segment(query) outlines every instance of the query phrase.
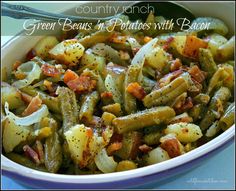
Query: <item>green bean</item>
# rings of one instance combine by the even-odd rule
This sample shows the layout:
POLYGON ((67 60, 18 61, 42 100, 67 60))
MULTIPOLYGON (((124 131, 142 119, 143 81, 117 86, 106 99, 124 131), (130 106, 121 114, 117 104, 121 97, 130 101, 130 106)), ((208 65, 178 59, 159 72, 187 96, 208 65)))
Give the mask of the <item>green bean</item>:
POLYGON ((127 42, 123 43, 122 44, 120 43, 107 43, 108 45, 117 50, 121 50, 131 52, 131 47, 129 43, 127 42))
POLYGON ((184 102, 186 100, 187 96, 187 92, 185 92, 183 93, 178 96, 172 101, 169 102, 171 103, 168 103, 169 106, 174 107, 180 103, 184 102))
POLYGON ((125 86, 124 93, 124 107, 127 114, 133 113, 137 111, 137 108, 136 101, 135 97, 128 93, 126 89, 129 84, 133 82, 137 82, 138 81, 138 77, 140 73, 140 68, 139 68, 135 66, 131 65, 128 69, 127 73, 125 77, 124 86, 125 86))
POLYGON ((85 36, 84 38, 80 39, 79 38, 79 43, 83 45, 86 48, 91 47, 96 44, 99 43, 101 43, 107 41, 114 33, 114 31, 110 32, 109 32, 106 30, 102 30, 98 31, 94 33, 93 33, 89 36, 85 36))
POLYGON ((144 135, 143 140, 143 142, 147 144, 148 145, 155 145, 159 144, 159 142, 160 138, 164 135, 159 131, 155 131, 157 132, 154 132, 144 135))
POLYGON ((48 172, 46 168, 45 167, 40 165, 41 166, 37 166, 36 164, 26 157, 25 156, 14 153, 6 153, 5 156, 13 161, 22 165, 30 168, 33 169, 45 172, 48 172))
POLYGON ((44 146, 45 150, 44 149, 45 155, 45 165, 48 171, 54 173, 56 173, 59 169, 62 163, 62 148, 59 140, 59 136, 57 132, 54 132, 53 135, 47 138, 46 138, 44 146))
POLYGON ((183 93, 187 91, 188 87, 188 85, 186 81, 181 77, 179 77, 177 78, 169 84, 159 89, 152 92, 146 96, 143 100, 144 105, 149 108, 153 106, 163 105, 166 104, 183 93))
POLYGON ((231 96, 230 90, 229 89, 225 87, 221 87, 218 91, 216 91, 214 96, 212 98, 210 102, 210 104, 207 112, 203 119, 201 120, 200 124, 201 130, 206 130, 216 119, 220 118, 221 114, 219 111, 224 109, 223 108, 223 107, 227 101, 228 101, 231 96))
POLYGON ((162 106, 164 107, 158 107, 145 110, 132 114, 125 116, 116 118, 113 120, 113 124, 119 134, 130 131, 141 129, 141 128, 154 125, 159 124, 166 121, 175 116, 175 111, 171 108, 167 106, 162 106))
POLYGON ((211 50, 200 48, 199 51, 199 57, 200 65, 202 70, 208 73, 208 78, 211 78, 216 71, 217 71, 217 67, 212 55, 210 51, 211 50))
POLYGON ((79 119, 82 120, 88 121, 88 122, 92 120, 93 119, 93 115, 94 109, 95 108, 97 103, 99 100, 99 96, 97 92, 98 91, 93 91, 93 92, 86 95, 85 96, 82 101, 81 108, 79 114, 79 119))
POLYGON ((156 81, 153 80, 145 76, 143 76, 143 78, 141 82, 141 85, 144 89, 146 93, 150 93, 153 88, 156 84, 156 81))
POLYGON ((144 66, 143 69, 143 74, 147 76, 152 76, 150 77, 155 78, 156 74, 156 71, 150 66, 144 66))
POLYGON ((189 114, 193 119, 194 122, 202 119, 207 111, 207 107, 202 104, 197 104, 195 105, 190 109, 189 114))
POLYGON ((21 88, 21 91, 32 96, 37 96, 38 93, 41 100, 42 98, 42 102, 47 105, 48 109, 56 113, 61 113, 61 111, 59 105, 59 101, 57 97, 54 97, 50 96, 47 94, 37 89, 32 87, 33 86, 26 86, 28 87, 21 88))
POLYGON ((219 85, 222 86, 224 80, 226 80, 229 76, 229 75, 226 70, 222 67, 220 67, 214 74, 210 80, 207 91, 207 94, 210 94, 213 90, 213 89, 219 85))
POLYGON ((136 112, 137 108, 136 101, 135 97, 128 93, 126 89, 130 83, 135 82, 139 82, 140 84, 143 78, 142 71, 146 55, 149 52, 156 46, 158 40, 159 39, 155 38, 153 39, 142 47, 135 56, 132 61, 130 66, 129 67, 125 77, 124 86, 124 107, 127 114, 128 112, 128 114, 136 112))
POLYGON ((210 96, 206 94, 202 93, 199 94, 193 98, 193 101, 198 104, 202 104, 207 105, 210 100, 210 96))
POLYGON ((234 102, 230 104, 226 110, 223 116, 220 118, 219 123, 220 128, 225 131, 226 130, 234 124, 235 107, 235 103, 234 102))
POLYGON ((58 95, 59 103, 62 114, 63 121, 62 128, 64 133, 68 130, 78 122, 78 108, 75 93, 71 90, 68 88, 62 87, 58 87, 57 91, 58 95))

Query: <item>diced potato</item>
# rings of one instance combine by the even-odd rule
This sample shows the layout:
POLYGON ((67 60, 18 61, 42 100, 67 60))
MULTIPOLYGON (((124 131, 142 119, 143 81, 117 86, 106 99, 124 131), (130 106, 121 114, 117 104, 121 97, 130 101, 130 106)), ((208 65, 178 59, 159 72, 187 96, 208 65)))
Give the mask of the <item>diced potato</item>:
POLYGON ((30 130, 25 127, 21 126, 17 126, 14 122, 14 121, 9 118, 7 118, 7 120, 5 123, 5 125, 3 133, 3 147, 6 153, 13 151, 13 150, 17 145, 26 140, 29 134, 30 134, 30 130))
POLYGON ((163 149, 160 147, 158 147, 152 150, 146 155, 144 157, 145 162, 149 165, 150 165, 162 162, 163 161, 170 159, 170 158, 167 152, 163 149))
POLYGON ((63 41, 55 46, 54 48, 49 51, 51 57, 61 63, 68 65, 76 65, 79 61, 79 59, 83 56, 85 47, 79 43, 77 39, 69 39, 71 40, 67 40, 63 41))
POLYGON ((165 129, 165 133, 167 134, 172 133, 176 134, 177 139, 181 142, 185 143, 194 142, 200 138, 202 137, 202 133, 200 127, 194 124, 190 123, 179 122, 181 123, 177 123, 170 125, 165 129))
POLYGON ((35 54, 43 59, 47 59, 49 57, 49 53, 48 52, 55 46, 59 43, 59 42, 55 36, 47 36, 43 38, 35 45, 36 46, 32 49, 35 51, 35 54))
POLYGON ((166 52, 160 47, 156 47, 150 51, 146 56, 145 59, 146 57, 146 64, 158 70, 158 71, 162 71, 162 70, 167 63, 170 59, 170 55, 166 52))
POLYGON ((83 125, 76 125, 72 127, 68 131, 64 133, 68 144, 72 159, 74 160, 74 162, 78 164, 82 167, 86 166, 87 162, 87 160, 86 160, 88 156, 85 155, 86 152, 88 152, 88 146, 90 137, 88 136, 87 135, 87 131, 88 132, 90 128, 88 128, 83 125))
POLYGON ((185 45, 186 39, 186 35, 176 35, 173 40, 170 44, 170 48, 174 50, 172 51, 175 51, 180 54, 182 55, 183 54, 183 50, 185 45))
POLYGON ((102 136, 99 136, 97 132, 88 127, 86 127, 82 124, 83 125, 76 125, 72 127, 66 132, 64 134, 67 141, 69 150, 72 158, 76 164, 77 164, 82 168, 88 165, 95 156, 108 144, 113 133, 113 128, 107 128, 103 131, 102 136))

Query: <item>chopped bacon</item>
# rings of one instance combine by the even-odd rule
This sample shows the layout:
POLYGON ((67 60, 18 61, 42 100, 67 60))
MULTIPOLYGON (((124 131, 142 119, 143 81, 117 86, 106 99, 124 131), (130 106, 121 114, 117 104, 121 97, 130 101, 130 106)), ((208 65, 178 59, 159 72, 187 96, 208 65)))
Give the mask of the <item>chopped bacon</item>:
POLYGON ((200 70, 198 66, 196 65, 195 65, 188 70, 188 71, 192 78, 194 78, 197 82, 201 83, 205 80, 206 76, 206 73, 200 70))
POLYGON ((146 153, 147 153, 152 150, 152 147, 149 146, 145 144, 144 144, 140 146, 139 145, 139 150, 141 150, 141 152, 146 153))
POLYGON ((120 142, 113 142, 115 143, 111 143, 107 148, 107 154, 110 156, 111 155, 116 151, 120 150, 122 147, 122 143, 120 142))
POLYGON ((177 70, 173 72, 167 74, 159 80, 159 86, 162 87, 168 84, 175 79, 180 76, 183 72, 183 71, 184 70, 180 69, 178 70, 177 70))
POLYGON ((20 91, 21 97, 21 98, 24 102, 28 104, 32 101, 33 97, 25 93, 21 92, 20 91))
POLYGON ((27 156, 31 159, 38 165, 40 164, 39 156, 38 155, 29 145, 25 145, 23 148, 24 151, 26 155, 27 156))
POLYGON ((124 44, 126 42, 127 38, 127 36, 120 36, 116 33, 113 35, 112 36, 109 40, 111 42, 115 43, 124 44))
POLYGON ((201 84, 193 78, 191 78, 194 83, 194 84, 197 88, 197 91, 193 92, 193 93, 197 94, 201 92, 202 88, 202 84, 201 84))
POLYGON ((177 58, 177 59, 170 61, 171 66, 170 67, 171 72, 178 70, 182 67, 182 63, 180 59, 177 58))
POLYGON ((60 71, 54 66, 47 64, 43 64, 41 67, 42 70, 44 75, 47 76, 54 77, 58 77, 60 75, 60 71))
POLYGON ((16 61, 13 65, 13 69, 14 71, 18 69, 17 68, 23 63, 20 61, 16 61))
POLYGON ((191 97, 188 97, 185 101, 185 102, 180 104, 176 107, 175 105, 175 108, 174 108, 176 112, 177 113, 182 113, 192 108, 193 106, 193 101, 191 97))
POLYGON ((166 42, 163 46, 164 51, 165 50, 168 50, 171 43, 174 39, 174 37, 169 37, 166 41, 166 42))
POLYGON ((42 141, 36 140, 35 145, 35 151, 37 152, 39 159, 41 163, 44 163, 44 155, 43 146, 41 142, 42 141))
POLYGON ((186 117, 182 117, 174 119, 169 122, 169 124, 173 124, 182 122, 189 123, 193 122, 193 121, 192 117, 188 116, 184 116, 186 117))
POLYGON ((145 36, 143 40, 145 44, 146 43, 147 43, 152 40, 152 37, 146 36, 145 36))
POLYGON ((110 143, 117 142, 122 142, 123 138, 123 135, 121 134, 113 133, 113 134, 110 140, 110 143))
POLYGON ((96 80, 92 80, 90 76, 84 75, 82 75, 77 78, 68 82, 67 81, 67 86, 71 89, 79 94, 85 93, 86 92, 90 92, 95 89, 96 85, 96 80))
POLYGON ((92 128, 87 128, 86 134, 88 138, 89 136, 90 138, 93 136, 93 132, 92 128))
POLYGON ((141 100, 146 96, 146 93, 143 87, 138 84, 140 83, 135 82, 134 83, 130 83, 127 88, 126 90, 132 95, 138 99, 141 100))
POLYGON ((134 55, 141 49, 137 47, 133 48, 132 51, 133 55, 134 55))
POLYGON ((64 79, 64 83, 68 83, 69 81, 77 79, 79 77, 78 74, 73 71, 69 69, 65 72, 64 76, 63 81, 64 79))
POLYGON ((179 143, 177 139, 175 138, 168 138, 170 139, 166 139, 160 146, 162 146, 160 147, 167 151, 168 154, 171 158, 176 157, 180 155, 181 155, 181 153, 179 143))
POLYGON ((112 92, 102 92, 101 94, 101 98, 112 98, 113 97, 112 92))
POLYGON ((31 101, 25 110, 23 111, 22 116, 27 116, 31 114, 39 109, 42 103, 42 101, 39 97, 38 95, 34 97, 33 97, 31 101))
POLYGON ((16 79, 21 80, 26 78, 26 74, 22 72, 16 71, 14 74, 16 78, 16 79))
POLYGON ((26 59, 29 60, 30 60, 36 56, 36 51, 33 49, 31 49, 26 55, 26 59))
POLYGON ((198 58, 199 48, 207 48, 208 44, 207 42, 195 36, 193 36, 187 35, 185 44, 184 48, 183 53, 184 56, 196 59, 198 58))

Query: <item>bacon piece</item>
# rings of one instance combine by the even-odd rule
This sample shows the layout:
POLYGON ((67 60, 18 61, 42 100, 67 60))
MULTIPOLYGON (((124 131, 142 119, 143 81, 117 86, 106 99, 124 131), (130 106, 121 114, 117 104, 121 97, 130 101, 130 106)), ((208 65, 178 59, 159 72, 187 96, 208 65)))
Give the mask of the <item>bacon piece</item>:
POLYGON ((200 70, 198 66, 196 65, 195 65, 188 70, 188 71, 192 78, 194 78, 197 82, 201 83, 205 80, 206 76, 206 73, 200 70))
POLYGON ((179 143, 177 139, 175 138, 170 138, 172 139, 167 139, 160 145, 161 147, 162 148, 167 151, 168 154, 171 158, 176 157, 180 155, 181 155, 181 153, 179 143))
POLYGON ((79 94, 86 93, 86 92, 90 92, 95 89, 96 85, 96 80, 92 80, 89 76, 85 75, 82 75, 77 78, 68 82, 67 85, 68 87, 79 94))
POLYGON ((36 140, 35 145, 35 151, 37 152, 38 156, 39 159, 41 163, 44 163, 44 155, 43 146, 41 142, 42 141, 36 140))
POLYGON ((36 56, 36 51, 33 49, 31 49, 26 55, 26 59, 29 60, 30 60, 36 56))
POLYGON ((102 100, 103 98, 107 98, 108 99, 113 97, 112 92, 102 92, 101 95, 102 100))
POLYGON ((174 108, 176 112, 177 113, 182 113, 192 108, 193 106, 193 101, 191 97, 188 97, 185 101, 185 102, 180 104, 176 107, 175 105, 175 108, 174 108))
POLYGON ((16 61, 13 65, 13 69, 14 71, 18 69, 17 68, 23 63, 20 61, 16 61))
POLYGON ((54 77, 58 77, 60 75, 60 71, 54 66, 52 66, 48 64, 43 64, 41 67, 42 70, 44 75, 47 76, 54 77))
POLYGON ((198 58, 199 48, 207 48, 208 44, 207 42, 195 36, 193 36, 187 35, 185 44, 183 52, 183 55, 188 57, 197 59, 198 58))
POLYGON ((38 95, 34 97, 34 99, 33 97, 31 101, 25 110, 23 111, 22 116, 27 116, 31 114, 39 109, 42 103, 42 101, 39 97, 38 95))
POLYGON ((145 144, 144 144, 140 146, 139 145, 139 150, 141 150, 141 152, 146 153, 147 153, 152 150, 152 147, 149 146, 145 144))
POLYGON ((178 77, 184 72, 182 71, 184 70, 180 69, 178 70, 177 70, 173 72, 167 74, 159 80, 159 87, 162 87, 169 84, 169 83, 178 77))
POLYGON ((32 101, 33 97, 25 93, 21 92, 20 91, 21 97, 21 98, 24 102, 28 104, 32 101))
POLYGON ((38 165, 40 164, 39 156, 38 155, 29 145, 25 145, 23 148, 24 153, 25 151, 26 156, 27 156, 31 159, 38 165))
POLYGON ((146 43, 147 43, 153 39, 152 37, 146 36, 145 36, 143 40, 145 44, 146 43))
POLYGON ((107 148, 107 154, 110 155, 111 155, 116 151, 122 148, 122 143, 120 142, 113 142, 115 143, 111 143, 107 148))
POLYGON ((169 37, 166 41, 166 42, 163 46, 164 51, 165 50, 168 50, 171 43, 174 39, 174 37, 169 37))
POLYGON ((171 66, 170 67, 171 72, 178 70, 182 67, 182 63, 180 59, 177 58, 177 59, 170 61, 171 66))
POLYGON ((127 88, 127 92, 128 92, 135 97, 140 100, 142 100, 146 95, 146 93, 143 87, 138 84, 140 83, 135 82, 134 83, 130 83, 127 88))

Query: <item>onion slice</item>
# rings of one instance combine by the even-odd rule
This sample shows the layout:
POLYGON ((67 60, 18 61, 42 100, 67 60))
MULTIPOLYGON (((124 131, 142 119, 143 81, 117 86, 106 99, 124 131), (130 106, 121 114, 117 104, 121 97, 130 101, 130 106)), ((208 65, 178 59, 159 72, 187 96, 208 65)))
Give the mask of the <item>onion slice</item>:
POLYGON ((40 122, 42 118, 47 116, 49 113, 47 106, 43 104, 41 108, 38 110, 34 112, 30 115, 25 117, 19 117, 15 115, 15 114, 10 111, 9 110, 9 105, 6 101, 5 104, 5 109, 6 117, 8 117, 13 120, 16 125, 27 126, 32 125, 32 124, 40 122))

